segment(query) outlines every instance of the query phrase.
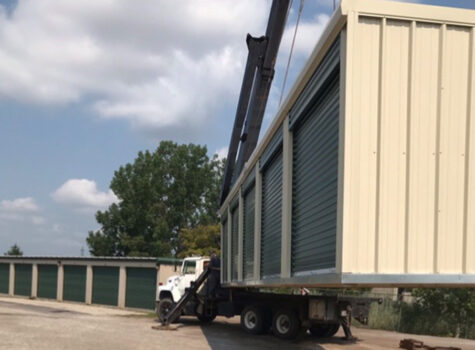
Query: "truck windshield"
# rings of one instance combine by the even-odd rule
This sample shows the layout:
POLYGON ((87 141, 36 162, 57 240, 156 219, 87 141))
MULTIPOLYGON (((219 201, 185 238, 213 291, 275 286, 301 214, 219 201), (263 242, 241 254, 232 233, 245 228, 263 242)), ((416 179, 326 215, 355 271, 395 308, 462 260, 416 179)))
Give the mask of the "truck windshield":
POLYGON ((185 261, 184 264, 183 270, 183 274, 195 274, 196 268, 196 261, 192 261, 188 260, 190 261, 185 261))

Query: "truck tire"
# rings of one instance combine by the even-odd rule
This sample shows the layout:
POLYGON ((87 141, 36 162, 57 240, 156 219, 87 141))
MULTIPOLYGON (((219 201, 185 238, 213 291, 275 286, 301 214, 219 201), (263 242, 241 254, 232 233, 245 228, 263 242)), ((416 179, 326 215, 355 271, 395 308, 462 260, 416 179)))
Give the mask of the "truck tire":
POLYGON ((312 325, 309 329, 310 333, 314 336, 319 337, 331 337, 336 334, 338 330, 340 325, 338 324, 319 324, 317 325, 312 325))
POLYGON ((198 319, 201 323, 210 323, 215 319, 217 315, 215 310, 213 309, 210 314, 203 313, 203 307, 200 308, 199 305, 198 305, 195 310, 195 314, 198 319))
POLYGON ((297 315, 294 311, 286 309, 281 309, 275 313, 273 318, 272 325, 273 333, 279 338, 288 340, 295 339, 299 333, 301 324, 299 319, 297 315))
POLYGON ((241 327, 247 332, 251 334, 255 334, 255 335, 263 333, 265 331, 266 321, 265 313, 263 309, 257 306, 251 305, 253 306, 248 306, 244 308, 241 314, 241 327))
POLYGON ((331 337, 335 335, 338 331, 340 327, 340 325, 338 324, 333 324, 332 326, 331 324, 327 331, 325 335, 327 337, 331 337))
MULTIPOLYGON (((168 313, 175 305, 175 304, 171 298, 162 298, 159 302, 157 309, 157 315, 159 320, 163 323, 165 318, 168 313)), ((179 322, 178 321, 180 317, 176 316, 174 319, 170 320, 169 319, 169 323, 179 322)))

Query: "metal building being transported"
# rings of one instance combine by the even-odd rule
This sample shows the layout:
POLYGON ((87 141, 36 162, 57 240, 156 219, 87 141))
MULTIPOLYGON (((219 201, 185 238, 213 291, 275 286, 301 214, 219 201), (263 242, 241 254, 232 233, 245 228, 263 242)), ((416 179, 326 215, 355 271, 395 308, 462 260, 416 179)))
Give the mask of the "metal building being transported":
POLYGON ((475 11, 386 1, 342 0, 288 96, 221 207, 223 254, 222 279, 227 286, 388 286, 424 286, 475 285, 475 11))

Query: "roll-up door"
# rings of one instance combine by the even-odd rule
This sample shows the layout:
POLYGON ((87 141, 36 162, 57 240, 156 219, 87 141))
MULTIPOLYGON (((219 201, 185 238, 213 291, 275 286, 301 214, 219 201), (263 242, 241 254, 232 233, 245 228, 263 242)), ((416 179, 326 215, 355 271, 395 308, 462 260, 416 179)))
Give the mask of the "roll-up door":
POLYGON ((98 304, 111 305, 117 306, 118 304, 119 271, 119 267, 93 267, 93 284, 92 303, 98 304))
POLYGON ((282 215, 282 151, 280 146, 279 149, 269 161, 263 170, 262 177, 262 208, 261 241, 261 274, 262 278, 271 277, 275 277, 280 274, 281 266, 281 235, 282 225, 281 221, 282 215))
POLYGON ((58 269, 58 265, 38 265, 38 284, 37 295, 39 298, 43 298, 56 299, 57 297, 57 287, 58 269))
POLYGON ((221 266, 222 270, 223 282, 228 282, 228 274, 227 267, 228 266, 227 259, 228 255, 229 257, 229 252, 227 251, 228 243, 228 222, 226 217, 222 222, 222 234, 221 255, 221 266))
POLYGON ((155 305, 157 282, 157 272, 156 268, 127 268, 126 289, 126 306, 130 307, 148 309, 154 309, 155 305))
POLYGON ((32 264, 15 264, 15 274, 14 295, 31 296, 32 276, 32 264))
POLYGON ((239 229, 239 206, 235 206, 235 207, 231 209, 231 230, 232 228, 231 237, 231 262, 232 280, 237 282, 238 276, 238 257, 239 251, 238 253, 239 235, 238 233, 239 229))
POLYGON ((298 116, 299 120, 293 131, 293 165, 292 246, 292 273, 298 273, 331 268, 335 268, 337 209, 339 122, 339 74, 335 72, 324 90, 306 111, 305 116, 298 116))
POLYGON ((6 263, 0 263, 0 293, 7 294, 8 294, 9 290, 9 274, 10 264, 6 263))
POLYGON ((64 266, 63 296, 63 300, 81 302, 85 302, 86 275, 86 266, 77 266, 71 265, 69 266, 64 266))
POLYGON ((244 193, 243 198, 244 213, 243 222, 243 279, 249 279, 253 277, 254 257, 254 233, 255 211, 255 186, 251 185, 244 193))

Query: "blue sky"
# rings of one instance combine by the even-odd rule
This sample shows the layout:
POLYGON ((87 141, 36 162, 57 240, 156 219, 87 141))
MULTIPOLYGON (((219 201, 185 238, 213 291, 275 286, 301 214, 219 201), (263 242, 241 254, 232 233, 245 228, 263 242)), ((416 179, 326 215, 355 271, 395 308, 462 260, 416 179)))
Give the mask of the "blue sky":
MULTIPOLYGON (((0 1, 0 254, 17 242, 27 255, 79 255, 82 247, 87 255, 85 239, 88 231, 99 228, 93 216, 96 210, 106 208, 115 198, 108 188, 113 172, 121 165, 132 161, 139 150, 153 150, 161 140, 170 139, 179 142, 207 144, 210 155, 216 152, 224 153, 228 144, 246 56, 245 37, 247 31, 256 36, 264 33, 270 2, 250 0, 232 1, 220 0, 177 2, 171 1, 137 2, 120 1, 110 2, 63 0, 0 1)), ((286 89, 289 89, 332 13, 333 0, 306 0, 286 89)), ((276 68, 276 74, 263 127, 265 129, 277 107, 299 3, 294 1, 276 68)), ((475 9, 475 0, 425 0, 417 2, 475 9)))

